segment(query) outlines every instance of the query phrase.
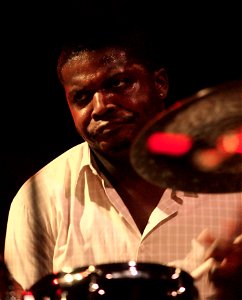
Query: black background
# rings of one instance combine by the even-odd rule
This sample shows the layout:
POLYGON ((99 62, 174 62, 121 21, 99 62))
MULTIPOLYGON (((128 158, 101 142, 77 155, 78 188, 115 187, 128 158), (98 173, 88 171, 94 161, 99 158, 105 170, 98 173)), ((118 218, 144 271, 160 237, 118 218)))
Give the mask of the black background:
POLYGON ((214 85, 242 77, 242 48, 241 44, 242 36, 242 20, 239 6, 231 1, 223 3, 217 2, 207 3, 203 1, 168 1, 148 1, 144 2, 136 1, 49 1, 33 1, 29 2, 18 1, 1 4, 1 115, 0 178, 1 182, 0 197, 1 220, 0 247, 1 252, 3 247, 8 209, 14 195, 27 178, 55 157, 81 141, 75 130, 64 96, 64 92, 57 79, 56 70, 57 57, 61 42, 72 32, 79 34, 92 28, 99 28, 103 24, 110 30, 115 30, 114 24, 126 27, 139 26, 148 28, 153 36, 157 38, 169 48, 169 66, 172 91, 170 95, 170 103, 192 94, 205 87, 214 85))

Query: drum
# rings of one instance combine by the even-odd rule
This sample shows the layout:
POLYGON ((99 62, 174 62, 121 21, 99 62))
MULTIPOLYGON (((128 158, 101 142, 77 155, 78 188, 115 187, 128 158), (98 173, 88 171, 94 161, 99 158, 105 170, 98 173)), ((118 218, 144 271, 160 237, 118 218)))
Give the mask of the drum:
POLYGON ((33 285, 27 294, 28 298, 31 294, 32 299, 39 300, 44 300, 48 299, 53 300, 95 300, 99 299, 108 300, 145 300, 149 299, 170 300, 199 300, 199 295, 193 281, 193 277, 186 272, 178 268, 152 263, 139 263, 132 261, 125 263, 118 263, 104 264, 93 266, 81 267, 67 273, 62 272, 57 274, 49 274, 33 285))
POLYGON ((23 290, 21 286, 17 283, 11 275, 6 265, 2 256, 0 256, 0 299, 3 300, 21 300, 22 298, 22 294, 23 290))

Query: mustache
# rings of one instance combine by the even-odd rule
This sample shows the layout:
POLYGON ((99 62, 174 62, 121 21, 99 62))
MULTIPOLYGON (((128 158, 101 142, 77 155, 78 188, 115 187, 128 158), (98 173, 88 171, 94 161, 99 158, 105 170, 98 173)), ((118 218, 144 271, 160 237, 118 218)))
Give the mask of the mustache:
POLYGON ((103 132, 106 128, 116 125, 121 124, 127 124, 136 122, 137 118, 136 114, 130 112, 126 112, 121 114, 120 113, 112 114, 114 115, 107 117, 109 118, 105 118, 95 121, 97 120, 91 120, 91 121, 88 127, 90 131, 91 131, 93 135, 96 135, 103 132))

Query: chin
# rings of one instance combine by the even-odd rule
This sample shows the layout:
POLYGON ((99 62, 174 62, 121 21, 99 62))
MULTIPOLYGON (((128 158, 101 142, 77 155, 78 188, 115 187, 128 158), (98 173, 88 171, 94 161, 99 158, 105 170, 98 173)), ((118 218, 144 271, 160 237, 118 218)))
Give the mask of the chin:
POLYGON ((106 157, 118 158, 127 157, 129 156, 130 148, 130 143, 126 144, 128 143, 118 145, 114 145, 112 146, 109 144, 104 143, 100 143, 99 148, 99 152, 103 153, 106 157))

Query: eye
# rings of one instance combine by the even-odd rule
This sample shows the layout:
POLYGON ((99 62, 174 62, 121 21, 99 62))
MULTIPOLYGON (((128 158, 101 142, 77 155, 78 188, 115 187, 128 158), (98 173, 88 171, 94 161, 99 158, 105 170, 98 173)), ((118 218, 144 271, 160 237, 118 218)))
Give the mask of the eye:
POLYGON ((72 96, 71 101, 72 103, 79 106, 84 106, 91 101, 92 97, 93 97, 93 93, 85 91, 78 91, 72 96))
POLYGON ((117 90, 121 90, 129 88, 132 84, 133 83, 132 79, 128 77, 123 77, 123 76, 121 77, 112 78, 105 84, 105 88, 108 89, 117 90))

